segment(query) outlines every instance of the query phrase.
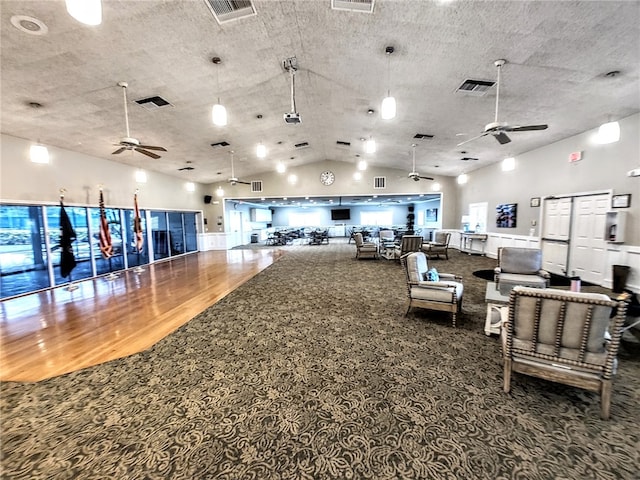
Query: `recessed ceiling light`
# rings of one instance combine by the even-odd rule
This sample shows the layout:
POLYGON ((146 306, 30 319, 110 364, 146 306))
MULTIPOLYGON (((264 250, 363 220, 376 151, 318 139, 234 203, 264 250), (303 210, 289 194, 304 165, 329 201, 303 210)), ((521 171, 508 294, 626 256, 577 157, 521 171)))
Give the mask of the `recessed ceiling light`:
POLYGON ((28 16, 22 15, 13 15, 10 20, 12 25, 19 30, 27 34, 40 36, 48 34, 48 27, 40 20, 36 18, 28 16))

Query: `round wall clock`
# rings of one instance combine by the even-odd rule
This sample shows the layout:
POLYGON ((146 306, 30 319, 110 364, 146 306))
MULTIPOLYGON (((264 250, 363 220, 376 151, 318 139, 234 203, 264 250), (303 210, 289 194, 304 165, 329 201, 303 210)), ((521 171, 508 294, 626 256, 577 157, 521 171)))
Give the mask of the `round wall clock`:
POLYGON ((320 178, 321 183, 325 185, 329 185, 333 184, 335 180, 335 176, 333 172, 329 171, 326 171, 321 173, 320 178))

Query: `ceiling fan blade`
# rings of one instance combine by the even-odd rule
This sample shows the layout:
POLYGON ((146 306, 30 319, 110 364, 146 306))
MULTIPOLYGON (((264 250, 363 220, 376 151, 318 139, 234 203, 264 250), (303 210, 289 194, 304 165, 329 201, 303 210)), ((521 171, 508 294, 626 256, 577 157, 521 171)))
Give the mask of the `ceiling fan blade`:
POLYGON ((238 180, 238 181, 235 182, 238 183, 247 185, 251 185, 251 183, 249 182, 242 181, 238 180))
POLYGON ((113 154, 119 154, 128 149, 126 147, 122 147, 118 149, 115 151, 111 153, 113 154))
POLYGON ((504 144, 512 142, 511 141, 511 140, 504 132, 500 131, 498 132, 492 133, 493 135, 500 144, 504 144))
POLYGON ((155 146, 143 145, 139 145, 140 148, 143 148, 149 150, 153 150, 167 152, 167 150, 163 147, 155 146))
POLYGON ((425 176, 420 176, 417 178, 421 179, 430 180, 434 180, 434 178, 425 176))
POLYGON ((548 128, 548 125, 544 124, 543 124, 538 125, 516 126, 506 128, 503 130, 515 132, 524 131, 529 131, 544 130, 548 128))
POLYGON ((478 139, 492 132, 483 132, 483 133, 475 137, 473 137, 462 142, 456 145, 459 146, 460 146, 470 142, 478 139))
POLYGON ((161 158, 160 156, 152 152, 151 152, 139 147, 134 148, 134 150, 138 152, 148 156, 154 159, 158 159, 161 158))

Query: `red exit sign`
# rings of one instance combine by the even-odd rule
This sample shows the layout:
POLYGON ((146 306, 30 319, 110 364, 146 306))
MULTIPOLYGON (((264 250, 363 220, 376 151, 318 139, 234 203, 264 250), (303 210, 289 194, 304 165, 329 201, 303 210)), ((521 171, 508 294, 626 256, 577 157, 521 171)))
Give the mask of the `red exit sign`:
POLYGON ((574 152, 570 153, 568 159, 569 163, 580 161, 582 158, 582 151, 576 151, 578 152, 574 152))

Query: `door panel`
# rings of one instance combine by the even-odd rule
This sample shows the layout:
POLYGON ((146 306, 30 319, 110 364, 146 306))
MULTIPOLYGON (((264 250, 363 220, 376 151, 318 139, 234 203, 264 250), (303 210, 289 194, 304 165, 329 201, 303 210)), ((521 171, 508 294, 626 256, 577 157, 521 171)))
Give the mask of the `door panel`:
POLYGON ((570 241, 571 225, 572 197, 564 197, 566 198, 549 199, 545 199, 543 207, 542 234, 541 244, 543 260, 543 268, 552 273, 560 275, 566 275, 570 241))
POLYGON ((572 245, 569 262, 569 272, 571 276, 577 276, 586 281, 602 285, 605 277, 606 251, 605 230, 606 213, 609 207, 609 195, 575 197, 574 213, 572 223, 572 234, 571 241, 572 245))

